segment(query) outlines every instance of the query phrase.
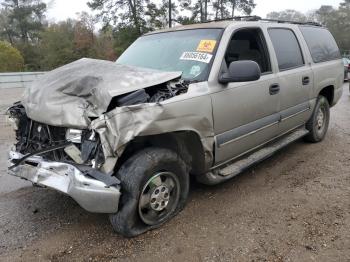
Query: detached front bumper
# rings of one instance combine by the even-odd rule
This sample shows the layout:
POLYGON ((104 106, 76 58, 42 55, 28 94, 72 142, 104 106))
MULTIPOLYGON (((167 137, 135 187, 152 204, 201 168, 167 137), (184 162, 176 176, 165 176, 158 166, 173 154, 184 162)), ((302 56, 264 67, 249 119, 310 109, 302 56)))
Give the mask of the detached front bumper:
MULTIPOLYGON (((50 188, 71 196, 81 207, 90 212, 101 213, 117 213, 120 194, 120 185, 108 186, 103 182, 89 177, 76 167, 66 163, 46 161, 40 156, 34 156, 26 159, 24 163, 10 170, 9 173, 14 176, 30 181, 37 185, 50 188)), ((17 152, 11 151, 9 154, 9 166, 15 164, 16 160, 22 159, 23 155, 17 152)))

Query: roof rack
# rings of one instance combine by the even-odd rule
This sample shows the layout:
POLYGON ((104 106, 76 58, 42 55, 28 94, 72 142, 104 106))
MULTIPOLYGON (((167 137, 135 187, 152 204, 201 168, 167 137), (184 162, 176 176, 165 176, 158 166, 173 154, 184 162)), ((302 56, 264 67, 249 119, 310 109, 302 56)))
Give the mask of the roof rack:
POLYGON ((258 16, 234 16, 234 17, 223 19, 219 19, 208 21, 207 22, 227 21, 232 21, 230 20, 237 21, 264 21, 268 22, 285 23, 301 25, 310 25, 322 27, 322 24, 315 22, 309 21, 305 22, 291 21, 286 20, 272 19, 262 18, 258 16))
POLYGON ((208 20, 202 23, 218 22, 221 21, 233 21, 231 20, 236 21, 256 21, 261 20, 261 17, 257 16, 235 16, 228 18, 216 19, 212 20, 208 20))
POLYGON ((261 21, 272 22, 283 23, 287 23, 301 25, 309 25, 318 26, 322 27, 322 24, 316 22, 310 21, 303 22, 295 21, 284 20, 272 19, 268 19, 264 18, 266 19, 258 19, 261 21))

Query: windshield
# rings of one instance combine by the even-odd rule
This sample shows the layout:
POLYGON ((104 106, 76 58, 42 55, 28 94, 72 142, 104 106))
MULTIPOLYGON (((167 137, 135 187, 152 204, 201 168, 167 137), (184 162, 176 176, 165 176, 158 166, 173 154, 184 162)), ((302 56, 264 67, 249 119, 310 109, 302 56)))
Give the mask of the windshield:
POLYGON ((212 62, 223 30, 221 29, 197 29, 191 30, 177 31, 147 35, 139 38, 118 58, 117 63, 121 64, 167 71, 182 71, 182 79, 193 81, 203 81, 207 80, 212 62))

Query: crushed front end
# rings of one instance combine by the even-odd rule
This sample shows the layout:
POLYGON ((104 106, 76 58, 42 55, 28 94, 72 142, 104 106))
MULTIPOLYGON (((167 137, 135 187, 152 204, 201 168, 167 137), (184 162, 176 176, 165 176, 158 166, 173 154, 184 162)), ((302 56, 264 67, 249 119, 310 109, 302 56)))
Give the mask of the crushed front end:
POLYGON ((205 151, 205 162, 208 166, 213 160, 212 147, 214 140, 212 120, 211 97, 202 95, 209 91, 206 83, 191 83, 181 79, 182 72, 169 72, 124 65, 102 60, 82 59, 47 73, 31 84, 24 92, 21 102, 14 105, 8 111, 8 115, 16 130, 16 143, 9 155, 9 170, 11 174, 30 181, 37 185, 51 188, 69 195, 77 201, 82 207, 91 212, 114 213, 118 211, 119 199, 122 191, 120 181, 114 176, 125 159, 124 151, 136 138, 178 132, 196 131, 205 151))
POLYGON ((9 153, 9 173, 13 175, 27 180, 39 186, 51 188, 71 196, 80 205, 87 211, 101 213, 113 213, 117 212, 120 195, 120 182, 116 177, 103 173, 99 168, 104 164, 104 158, 100 140, 98 134, 90 130, 83 130, 52 126, 34 121, 27 117, 25 109, 21 103, 15 103, 7 112, 9 120, 13 123, 16 134, 16 143, 13 148, 9 153))

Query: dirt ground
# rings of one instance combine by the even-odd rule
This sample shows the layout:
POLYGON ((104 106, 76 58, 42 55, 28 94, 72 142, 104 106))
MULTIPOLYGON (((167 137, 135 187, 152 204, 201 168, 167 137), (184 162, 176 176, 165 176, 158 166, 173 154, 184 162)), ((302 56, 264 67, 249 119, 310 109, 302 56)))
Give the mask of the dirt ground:
MULTIPOLYGON (((307 144, 302 141, 296 143, 245 173, 219 186, 209 187, 192 183, 190 197, 186 208, 174 219, 161 228, 132 239, 126 239, 112 232, 106 215, 99 214, 90 214, 81 208, 70 198, 50 190, 32 187, 27 183, 6 175, 6 151, 11 142, 11 130, 0 115, 1 166, 0 164, 0 261, 7 261, 254 261, 350 261, 350 102, 348 85, 344 85, 344 94, 339 104, 332 109, 332 119, 326 140, 318 144, 307 144)), ((19 99, 20 90, 0 90, 0 108, 1 112, 12 102, 19 99)))

